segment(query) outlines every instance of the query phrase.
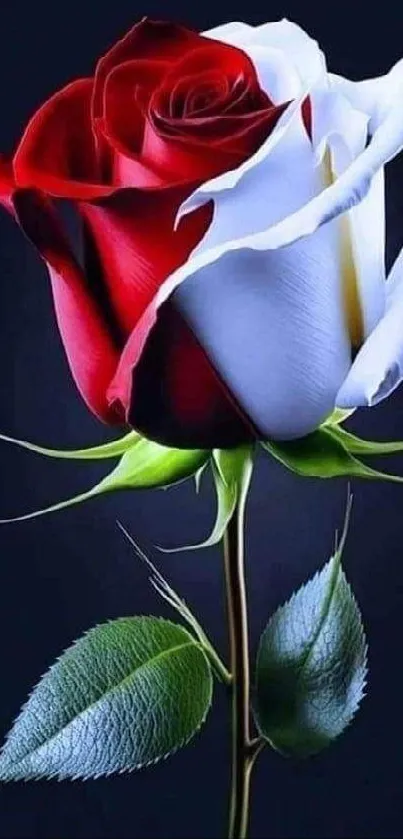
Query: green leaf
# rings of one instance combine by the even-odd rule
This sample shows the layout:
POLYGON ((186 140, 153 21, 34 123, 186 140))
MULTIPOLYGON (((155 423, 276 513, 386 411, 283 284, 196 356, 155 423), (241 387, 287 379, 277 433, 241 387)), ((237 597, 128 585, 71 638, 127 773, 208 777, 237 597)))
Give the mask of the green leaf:
POLYGON ((29 698, 8 737, 0 757, 0 779, 4 781, 47 777, 88 779, 117 772, 131 771, 164 758, 185 744, 196 732, 204 722, 211 703, 212 691, 212 675, 206 656, 187 630, 168 621, 151 617, 135 617, 120 619, 95 627, 66 651, 41 680, 29 698))
POLYGON ((403 441, 397 441, 384 442, 378 441, 371 441, 360 438, 342 428, 337 428, 328 429, 332 435, 346 448, 348 452, 354 455, 370 456, 391 454, 403 452, 403 441))
POLYGON ((165 553, 171 553, 210 547, 220 542, 231 519, 238 501, 242 494, 248 490, 252 471, 254 446, 248 444, 232 449, 217 449, 213 451, 212 464, 213 477, 217 496, 217 516, 211 534, 205 541, 197 544, 181 546, 173 548, 158 548, 165 553))
POLYGON ((4 523, 28 520, 48 513, 58 511, 85 501, 108 492, 120 490, 154 488, 169 486, 178 483, 194 474, 209 458, 211 454, 208 450, 191 450, 168 448, 141 437, 133 446, 128 449, 114 470, 99 483, 88 491, 44 509, 13 518, 0 520, 0 524, 4 523))
POLYGON ((363 463, 348 450, 344 442, 344 431, 322 427, 304 438, 283 442, 266 441, 261 445, 274 457, 290 470, 304 477, 329 478, 348 476, 369 479, 376 479, 402 483, 402 477, 381 472, 373 469, 363 463))
POLYGON ((117 457, 123 454, 136 443, 142 439, 140 435, 135 431, 131 431, 130 433, 120 438, 101 445, 87 448, 72 450, 60 450, 43 447, 26 441, 20 440, 1 434, 0 435, 0 441, 11 443, 20 447, 38 454, 53 458, 62 459, 95 460, 117 457))
POLYGON ((339 549, 323 569, 274 614, 262 636, 258 653, 256 675, 255 718, 260 734, 285 756, 304 757, 317 753, 339 736, 353 718, 364 694, 367 669, 367 650, 364 632, 358 607, 341 566, 341 556, 347 529, 348 514, 344 532, 339 549))

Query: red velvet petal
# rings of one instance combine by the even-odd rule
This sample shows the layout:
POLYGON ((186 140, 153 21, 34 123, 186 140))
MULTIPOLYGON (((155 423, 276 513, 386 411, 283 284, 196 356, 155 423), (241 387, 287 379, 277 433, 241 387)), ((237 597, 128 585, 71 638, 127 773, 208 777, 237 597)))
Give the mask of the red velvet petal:
POLYGON ((128 418, 131 425, 147 436, 172 446, 205 448, 236 445, 254 436, 232 403, 225 388, 193 334, 171 302, 167 302, 161 308, 157 321, 135 370, 128 369, 128 376, 132 383, 128 418))
POLYGON ((12 212, 12 205, 11 200, 15 187, 15 183, 12 162, 4 157, 0 156, 0 203, 12 212))
POLYGON ((15 185, 12 161, 8 159, 3 156, 0 156, 0 195, 10 194, 14 188, 15 185))
POLYGON ((169 445, 181 447, 223 447, 235 445, 243 441, 256 438, 257 433, 217 374, 205 353, 188 327, 169 300, 159 308, 155 297, 146 309, 129 338, 120 359, 116 373, 108 392, 110 405, 120 411, 124 411, 128 421, 145 434, 169 445))
MULTIPOLYGON (((173 179, 186 178, 206 179, 237 166, 256 151, 271 131, 285 107, 274 108, 265 93, 261 90, 254 67, 247 55, 237 48, 211 41, 209 45, 187 54, 181 61, 176 62, 152 97, 144 135, 142 158, 147 165, 158 167, 173 179), (218 94, 215 101, 216 114, 213 107, 207 108, 208 115, 199 117, 191 104, 197 101, 197 92, 208 88, 208 80, 218 94), (222 99, 226 90, 227 100, 222 99), (222 85, 217 83, 221 77, 222 85), (231 103, 234 107, 231 113, 231 103)), ((206 107, 202 106, 201 113, 206 113, 206 107)))
POLYGON ((153 163, 142 161, 139 155, 143 141, 144 129, 144 112, 148 104, 148 100, 163 77, 169 65, 166 61, 138 60, 124 63, 111 71, 105 83, 104 94, 103 117, 97 120, 100 132, 114 151, 112 179, 116 187, 125 187, 136 186, 140 188, 153 188, 166 185, 166 175, 159 173, 153 163))
MULTIPOLYGON (((171 71, 166 77, 163 88, 170 93, 178 81, 180 83, 186 77, 193 80, 193 84, 200 83, 205 74, 210 74, 213 70, 217 72, 224 78, 231 82, 235 90, 241 81, 248 92, 248 101, 255 97, 255 103, 261 103, 262 107, 271 104, 266 94, 261 90, 256 71, 252 62, 245 52, 238 48, 221 42, 211 40, 205 42, 202 48, 185 54, 181 60, 174 63, 171 71)), ((243 111, 252 110, 249 103, 243 111)))
POLYGON ((102 116, 103 100, 103 90, 105 81, 112 69, 125 62, 135 59, 142 59, 146 58, 171 61, 206 43, 206 39, 194 31, 169 22, 153 21, 147 18, 143 18, 119 41, 112 48, 99 62, 96 69, 92 105, 92 112, 94 117, 102 116))
POLYGON ((35 245, 47 265, 50 275, 57 320, 73 377, 82 396, 89 408, 101 419, 110 423, 122 422, 123 417, 116 406, 111 408, 107 400, 107 390, 115 372, 119 358, 119 349, 114 343, 95 298, 88 288, 86 280, 64 236, 51 203, 36 191, 20 190, 15 193, 13 201, 17 218, 23 230, 35 245))
POLYGON ((155 89, 161 82, 170 66, 167 61, 143 60, 133 60, 117 66, 108 76, 105 82, 103 102, 103 116, 105 133, 110 136, 118 138, 121 147, 127 149, 128 153, 140 152, 144 133, 144 112, 155 89))
MULTIPOLYGON (((194 148, 194 139, 181 136, 173 138, 173 143, 148 121, 144 128, 144 113, 147 109, 148 100, 164 77, 170 65, 166 62, 142 60, 127 62, 114 69, 109 75, 105 83, 104 106, 104 116, 101 129, 115 152, 113 178, 115 185, 151 188, 169 183, 207 178, 238 165, 244 157, 258 146, 259 142, 244 144, 241 150, 213 149, 207 147, 205 138, 203 148, 194 148)), ((219 120, 221 127, 225 122, 224 131, 225 140, 239 129, 239 120, 246 119, 251 124, 256 123, 256 116, 249 115, 244 118, 229 117, 219 120)), ((186 121, 176 120, 180 128, 186 125, 186 121)), ((206 133, 206 128, 199 127, 199 135, 206 133)), ((194 127, 197 121, 187 120, 194 127)), ((214 128, 207 134, 207 138, 214 132, 214 128)), ((211 121, 203 120, 208 126, 211 121)))
POLYGON ((169 158, 185 152, 188 158, 194 160, 194 172, 211 160, 211 168, 223 170, 223 162, 238 165, 256 151, 273 130, 278 120, 290 103, 285 102, 277 106, 271 106, 264 110, 243 115, 216 117, 178 121, 171 121, 169 127, 172 131, 171 135, 165 134, 166 122, 162 126, 162 130, 158 131, 158 123, 146 127, 145 137, 151 148, 159 152, 158 160, 165 161, 166 166, 174 164, 169 158))
POLYGON ((301 107, 302 117, 304 126, 310 140, 312 141, 312 104, 311 99, 308 95, 304 100, 301 107))
POLYGON ((110 184, 102 183, 98 168, 95 143, 90 118, 90 107, 93 85, 93 79, 80 79, 70 84, 46 101, 29 122, 14 158, 14 171, 18 187, 37 188, 53 196, 70 198, 89 199, 109 194, 114 189, 110 184))
POLYGON ((109 405, 146 435, 174 446, 207 445, 210 440, 236 442, 250 435, 205 355, 178 313, 173 312, 171 304, 165 304, 157 321, 156 294, 161 284, 176 267, 185 261, 206 230, 211 219, 211 207, 204 207, 183 220, 177 232, 173 230, 175 214, 186 193, 177 189, 167 189, 154 192, 142 193, 136 190, 126 190, 100 202, 81 207, 86 227, 102 271, 102 279, 121 327, 128 338, 108 393, 109 405))
POLYGON ((205 180, 237 167, 243 160, 245 156, 207 143, 194 142, 187 137, 170 137, 163 134, 153 123, 147 122, 145 130, 142 154, 142 160, 145 166, 149 167, 153 166, 159 171, 164 173, 166 179, 172 182, 205 180))
POLYGON ((118 141, 113 137, 108 137, 108 141, 115 151, 112 173, 113 181, 116 188, 120 188, 135 187, 139 189, 153 189, 167 186, 167 178, 166 173, 158 171, 155 167, 147 164, 146 162, 134 155, 129 155, 128 151, 119 145, 118 141))
POLYGON ((173 270, 183 263, 204 234, 211 220, 211 208, 204 207, 185 218, 175 233, 174 226, 177 210, 190 191, 177 188, 144 192, 140 190, 130 189, 119 191, 112 196, 95 204, 82 204, 81 211, 103 272, 103 278, 116 319, 127 338, 161 284, 173 270))
POLYGON ((207 46, 187 54, 179 61, 173 64, 170 72, 165 74, 165 78, 150 101, 150 113, 156 115, 160 120, 176 118, 192 122, 192 118, 205 115, 222 118, 233 105, 233 113, 243 116, 267 109, 272 104, 266 93, 262 90, 253 64, 247 55, 240 49, 218 42, 210 41, 207 46))

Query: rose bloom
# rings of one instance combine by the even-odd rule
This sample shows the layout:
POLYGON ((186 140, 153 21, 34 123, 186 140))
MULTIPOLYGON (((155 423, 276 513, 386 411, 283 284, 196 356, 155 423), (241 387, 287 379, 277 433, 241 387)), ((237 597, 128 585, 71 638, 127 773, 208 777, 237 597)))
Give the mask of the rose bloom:
POLYGON ((0 167, 0 197, 44 259, 49 270, 57 320, 73 376, 90 410, 110 424, 126 423, 153 439, 175 446, 231 446, 252 438, 292 439, 313 431, 336 407, 370 406, 390 394, 403 376, 403 256, 385 279, 384 166, 403 146, 403 68, 400 62, 384 77, 359 83, 331 75, 317 43, 287 19, 255 27, 234 22, 201 34, 174 24, 143 19, 99 61, 93 77, 78 79, 50 98, 30 120, 12 160, 3 158, 0 167), (64 233, 56 199, 69 199, 82 222, 81 259, 64 233))

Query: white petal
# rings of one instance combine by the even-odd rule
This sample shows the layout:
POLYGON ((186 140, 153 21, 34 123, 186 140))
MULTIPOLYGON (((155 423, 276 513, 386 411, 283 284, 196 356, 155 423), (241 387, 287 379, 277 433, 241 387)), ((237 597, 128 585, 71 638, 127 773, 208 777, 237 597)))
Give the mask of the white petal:
POLYGON ((316 78, 326 72, 326 64, 324 55, 316 40, 312 39, 302 28, 286 19, 257 26, 256 34, 253 43, 282 50, 298 72, 303 86, 310 86, 312 78, 316 78))
MULTIPOLYGON (((344 234, 350 242, 344 242, 350 249, 353 263, 350 280, 356 283, 361 313, 363 337, 367 338, 385 312, 385 211, 384 174, 383 166, 373 179, 367 195, 359 204, 350 210, 344 224, 344 234)), ((324 88, 313 93, 313 140, 319 160, 326 148, 331 148, 333 176, 337 178, 341 177, 351 163, 366 147, 369 116, 361 111, 356 109, 346 97, 337 90, 324 88)))
MULTIPOLYGON (((210 347, 213 362, 233 389, 239 401, 262 432, 275 436, 299 436, 332 407, 332 391, 339 388, 348 370, 348 345, 341 316, 342 308, 339 297, 341 285, 334 238, 328 239, 330 221, 362 200, 368 192, 373 178, 388 160, 403 147, 403 121, 399 100, 376 131, 369 146, 353 162, 333 185, 311 199, 299 209, 260 233, 237 238, 235 229, 231 241, 225 241, 228 230, 221 236, 217 222, 218 212, 224 205, 223 194, 216 201, 215 216, 207 236, 221 243, 199 250, 163 284, 158 295, 158 303, 162 302, 186 279, 198 274, 194 285, 195 297, 204 298, 197 288, 202 286, 209 299, 208 311, 204 310, 199 325, 195 324, 195 333, 203 334, 215 320, 214 313, 224 308, 224 301, 212 303, 209 290, 229 281, 226 277, 239 276, 238 264, 247 289, 248 273, 258 277, 257 286, 261 283, 262 295, 275 295, 275 289, 288 289, 287 275, 297 292, 293 310, 289 303, 282 308, 280 294, 269 302, 254 306, 259 297, 253 293, 249 304, 248 337, 241 328, 242 339, 235 355, 235 345, 230 339, 230 328, 222 326, 220 346, 214 345, 212 335, 210 347), (238 380, 237 366, 241 353, 256 334, 252 354, 248 353, 249 364, 242 368, 242 381, 238 380), (281 345, 281 337, 287 338, 282 359, 273 350, 281 345), (262 365, 254 368, 251 363, 261 352, 264 356, 262 365), (313 397, 314 389, 309 383, 317 380, 318 396, 313 397), (266 342, 270 349, 268 356, 262 353, 266 342), (269 343, 269 334, 275 335, 275 344, 269 343), (271 333, 271 319, 278 326, 271 333), (285 247, 303 239, 297 247, 285 247), (270 358, 273 371, 269 376, 270 358), (291 326, 287 330, 287 316, 291 326)), ((232 196, 235 203, 241 200, 244 219, 253 217, 252 230, 260 216, 260 208, 255 208, 256 190, 251 190, 246 201, 238 185, 232 196)), ((270 201, 271 178, 262 182, 267 191, 267 207, 272 208, 282 197, 277 190, 270 201)), ((243 309, 232 312, 242 327, 243 309)), ((357 402, 340 401, 340 407, 352 407, 357 402)), ((303 184, 301 179, 300 189, 309 192, 308 180, 303 184)), ((230 205, 227 217, 228 228, 231 221, 230 205)), ((227 287, 226 301, 232 300, 227 287)), ((300 145, 300 152, 303 156, 307 151, 300 145)), ((192 317, 190 301, 185 301, 192 317)), ((231 201, 231 192, 226 192, 226 198, 231 201)), ((281 155, 282 143, 276 150, 281 155)), ((186 283, 180 290, 185 295, 186 283)))
POLYGON ((247 49, 248 56, 252 61, 258 76, 260 85, 274 104, 280 104, 288 101, 300 96, 301 90, 301 81, 294 67, 285 54, 280 50, 272 48, 263 47, 259 45, 250 45, 247 49))
MULTIPOLYGON (((215 216, 207 235, 210 241, 219 242, 208 247, 198 248, 186 264, 167 280, 168 287, 172 289, 197 270, 220 259, 226 251, 248 248, 256 250, 269 250, 282 247, 312 233, 319 227, 342 213, 355 207, 368 193, 374 177, 383 167, 385 163, 396 155, 403 147, 403 116, 398 99, 396 107, 391 108, 366 149, 358 156, 335 182, 295 211, 290 210, 288 215, 259 232, 239 237, 236 222, 237 214, 232 206, 234 229, 232 239, 228 240, 230 224, 229 208, 226 229, 221 233, 218 224, 218 212, 231 197, 236 202, 240 198, 243 217, 246 221, 250 219, 257 197, 256 191, 248 196, 248 206, 233 173, 221 176, 222 180, 221 189, 208 195, 215 198, 215 216), (231 196, 231 188, 237 184, 237 188, 231 196)), ((261 189, 266 190, 267 204, 274 213, 277 200, 281 200, 281 196, 275 190, 271 202, 270 187, 271 181, 264 177, 262 168, 261 189)), ((279 156, 285 149, 287 132, 283 131, 282 144, 276 146, 279 156)), ((266 219, 260 217, 260 211, 254 214, 254 224, 256 230, 256 221, 260 228, 266 219)), ((297 130, 295 121, 290 121, 287 127, 289 132, 297 130)), ((281 172, 289 172, 283 161, 281 172)), ((223 211, 219 223, 226 217, 223 211)), ((270 166, 269 156, 264 164, 270 166)), ((288 154, 288 162, 293 166, 288 154)), ((246 170, 249 176, 254 174, 246 170)), ((255 177, 260 175, 256 170, 255 177)))
POLYGON ((403 296, 403 248, 394 263, 388 277, 386 285, 386 306, 388 310, 395 302, 399 297, 403 296))
POLYGON ((322 159, 326 148, 331 147, 333 167, 337 176, 341 174, 351 162, 365 147, 367 138, 368 116, 361 111, 353 107, 349 100, 340 93, 325 85, 311 91, 312 106, 312 141, 316 151, 318 160, 322 159))
POLYGON ((337 404, 341 406, 362 406, 373 405, 383 400, 399 385, 403 377, 403 248, 399 254, 391 270, 386 285, 386 313, 357 356, 349 374, 337 397, 337 404))
MULTIPOLYGON (((263 240, 259 240, 259 236, 240 243, 240 247, 249 246, 254 248, 282 246, 314 231, 317 227, 358 204, 367 195, 374 176, 385 164, 399 153, 403 147, 403 116, 401 105, 403 94, 403 59, 384 78, 384 98, 382 106, 378 103, 378 110, 373 119, 373 136, 367 148, 347 168, 343 175, 331 186, 309 204, 264 234, 263 240)), ((237 185, 246 172, 263 161, 284 136, 293 120, 299 113, 299 103, 294 101, 283 115, 276 128, 255 155, 235 170, 224 174, 205 184, 190 197, 182 206, 178 218, 211 199, 217 200, 218 194, 237 185)))
MULTIPOLYGON (((391 305, 395 288, 401 282, 401 272, 397 261, 385 287, 385 192, 383 167, 380 167, 378 174, 373 178, 370 190, 364 200, 349 213, 353 240, 353 245, 363 312, 365 337, 370 334, 383 315, 385 308, 391 305)), ((330 76, 331 86, 349 99, 353 107, 367 114, 369 118, 368 131, 376 136, 380 131, 386 143, 395 144, 396 152, 384 154, 385 162, 399 150, 399 110, 403 89, 403 61, 399 61, 385 76, 359 82, 354 82, 338 76, 330 76), (389 137, 386 133, 389 126, 389 137)))
POLYGON ((344 408, 375 405, 390 395, 400 383, 403 377, 403 259, 401 254, 396 264, 395 289, 386 313, 360 350, 348 375, 337 396, 337 406, 344 408), (398 273, 400 283, 396 282, 398 273))
POLYGON ((220 262, 196 273, 175 292, 173 300, 199 340, 220 376, 260 435, 275 439, 289 439, 302 436, 314 430, 334 408, 336 394, 351 365, 350 342, 345 325, 339 265, 335 256, 337 244, 337 222, 333 222, 309 239, 279 250, 261 252, 246 250, 227 253, 220 262))
POLYGON ((336 74, 329 73, 329 79, 331 86, 349 100, 353 107, 373 118, 377 112, 384 88, 384 82, 385 76, 373 79, 370 79, 359 82, 352 81, 336 74))
POLYGON ((363 200, 348 213, 355 269, 363 323, 363 331, 365 339, 369 336, 384 314, 386 301, 385 248, 385 201, 384 168, 382 167, 374 177, 367 195, 363 200))
POLYGON ((254 31, 255 28, 243 22, 235 21, 220 25, 209 30, 204 31, 202 34, 207 37, 237 46, 243 37, 247 39, 250 30, 254 31))
POLYGON ((264 146, 246 165, 215 180, 193 206, 214 197, 214 218, 206 236, 187 262, 164 283, 156 297, 160 305, 176 288, 175 299, 209 354, 214 365, 260 433, 279 438, 300 436, 313 429, 334 407, 336 394, 344 380, 349 381, 350 347, 343 316, 341 270, 338 249, 339 223, 331 221, 344 211, 351 211, 369 192, 374 179, 387 161, 403 147, 403 118, 400 106, 401 97, 396 97, 396 103, 385 111, 368 147, 349 165, 332 186, 320 192, 314 177, 314 153, 302 128, 298 104, 292 119, 287 111, 274 141, 275 131, 268 141, 270 154, 264 146))
POLYGON ((176 218, 175 227, 177 227, 182 217, 212 199, 216 202, 225 199, 227 193, 232 192, 235 187, 239 188, 242 180, 254 170, 258 170, 261 166, 266 164, 268 159, 279 145, 283 146, 289 132, 293 130, 295 123, 301 123, 300 115, 301 107, 305 94, 293 100, 277 122, 276 126, 267 139, 253 156, 246 160, 237 168, 224 173, 204 183, 181 205, 176 218))
POLYGON ((287 19, 283 19, 254 27, 238 23, 230 24, 215 28, 204 33, 207 36, 236 46, 249 52, 248 47, 254 45, 272 48, 282 51, 296 70, 304 87, 310 84, 312 78, 324 72, 325 66, 324 57, 317 44, 302 28, 287 19))
POLYGON ((395 64, 387 74, 376 78, 355 82, 338 75, 329 74, 329 79, 332 86, 340 91, 349 99, 353 106, 369 115, 370 119, 369 127, 370 133, 374 132, 383 121, 390 108, 397 104, 397 100, 401 91, 403 72, 403 59, 395 64))
POLYGON ((214 215, 213 221, 204 237, 193 253, 192 259, 211 249, 224 248, 227 242, 240 239, 270 227, 311 200, 322 187, 312 146, 299 115, 295 115, 294 119, 290 120, 280 142, 276 143, 260 163, 246 170, 236 186, 222 190, 215 196, 214 215))
MULTIPOLYGON (((373 178, 387 162, 397 155, 403 149, 403 113, 398 99, 394 108, 391 107, 383 122, 376 131, 369 145, 350 165, 337 181, 298 211, 284 219, 267 231, 248 237, 241 241, 227 243, 227 249, 250 247, 257 250, 281 247, 313 232, 320 226, 355 206, 368 194, 373 178)), ((219 258, 218 251, 214 254, 205 252, 203 261, 219 258)))
POLYGON ((273 97, 273 101, 282 101, 276 97, 280 90, 279 67, 274 64, 275 55, 270 49, 282 52, 291 65, 282 83, 284 87, 284 97, 287 102, 290 95, 294 97, 272 132, 256 153, 237 168, 205 182, 183 203, 177 215, 176 227, 183 216, 227 190, 232 190, 250 170, 260 165, 273 151, 280 142, 284 143, 284 138, 295 120, 300 119, 301 105, 305 98, 315 86, 323 84, 326 78, 326 69, 323 55, 314 41, 296 25, 286 20, 256 28, 248 27, 253 33, 247 36, 241 26, 238 40, 238 24, 234 25, 236 29, 229 29, 227 42, 242 47, 255 63, 257 70, 265 84, 269 96, 273 97), (256 35, 259 31, 267 51, 265 59, 261 48, 262 44, 256 35), (304 67, 304 74, 302 79, 299 61, 304 67), (299 92, 296 71, 300 79, 299 92))
MULTIPOLYGON (((173 299, 206 351, 216 369, 260 434, 275 439, 285 439, 301 436, 315 429, 334 407, 336 394, 351 365, 350 342, 345 323, 339 251, 339 230, 337 221, 305 240, 285 249, 253 252, 250 248, 230 251, 215 264, 197 272, 177 289, 173 299)), ((205 248, 224 250, 223 241, 255 231, 260 226, 268 226, 311 200, 323 187, 321 171, 315 164, 315 155, 301 120, 294 120, 283 139, 261 165, 250 170, 234 191, 226 191, 216 203, 213 223, 192 258, 197 264, 198 252, 202 261, 205 248)))

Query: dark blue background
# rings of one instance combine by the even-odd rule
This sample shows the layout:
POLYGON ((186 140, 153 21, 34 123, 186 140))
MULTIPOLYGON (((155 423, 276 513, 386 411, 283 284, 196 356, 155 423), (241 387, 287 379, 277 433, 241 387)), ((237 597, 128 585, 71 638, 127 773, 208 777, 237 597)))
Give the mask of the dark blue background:
MULTIPOLYGON (((268 750, 259 761, 255 777, 251 826, 252 837, 397 837, 403 835, 402 641, 403 637, 403 485, 356 483, 352 525, 345 555, 345 567, 361 605, 370 643, 369 693, 352 728, 326 753, 305 763, 287 762, 268 750)), ((149 588, 146 574, 115 527, 118 516, 149 552, 154 543, 175 544, 205 535, 215 509, 208 481, 198 499, 190 483, 174 490, 114 496, 37 521, 0 528, 0 734, 5 734, 28 692, 58 654, 88 627, 110 618, 137 613, 170 614, 149 588)), ((321 41, 333 69, 356 78, 383 72, 403 53, 402 16, 395 1, 361 5, 365 17, 353 12, 356 4, 291 2, 200 3, 196 12, 185 2, 138 3, 126 0, 103 4, 73 0, 64 4, 39 1, 29 4, 8 0, 1 7, 0 90, 0 149, 11 150, 30 114, 51 93, 76 76, 89 74, 97 57, 141 15, 171 17, 199 28, 238 18, 254 23, 286 16, 299 22, 321 41)), ((222 690, 217 686, 214 708, 203 731, 186 750, 156 767, 131 776, 83 783, 21 783, 0 788, 0 835, 5 839, 168 837, 219 837, 225 831, 228 778, 228 706, 222 690)), ((11 220, 3 213, 0 219, 0 430, 61 448, 107 440, 111 435, 88 414, 73 386, 55 326, 46 272, 11 220)), ((345 482, 302 481, 262 456, 257 466, 249 508, 248 569, 252 651, 270 612, 327 559, 344 512, 345 482)), ((104 473, 104 466, 50 461, 4 446, 0 449, 0 514, 9 515, 36 508, 84 489, 104 473)), ((156 556, 160 566, 194 608, 225 655, 226 643, 220 551, 212 548, 202 553, 156 556)), ((397 394, 387 404, 359 415, 351 425, 370 438, 403 437, 403 393, 397 394)), ((403 165, 397 161, 389 175, 389 261, 403 241, 403 165)), ((403 458, 393 458, 385 466, 403 474, 403 458)))

